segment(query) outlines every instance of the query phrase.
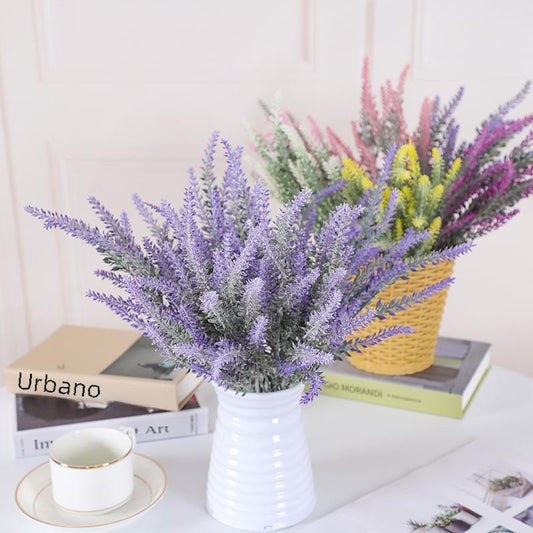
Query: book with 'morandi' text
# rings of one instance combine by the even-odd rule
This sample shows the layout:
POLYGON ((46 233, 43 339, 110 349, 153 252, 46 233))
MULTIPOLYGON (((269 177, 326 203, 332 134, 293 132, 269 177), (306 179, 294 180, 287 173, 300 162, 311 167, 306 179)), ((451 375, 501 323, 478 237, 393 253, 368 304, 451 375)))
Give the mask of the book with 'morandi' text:
POLYGON ((134 331, 65 325, 59 329, 31 351, 5 368, 5 380, 7 388, 11 393, 76 400, 87 405, 104 405, 111 401, 170 411, 179 409, 185 405, 202 380, 186 370, 176 367, 172 362, 166 361, 156 352, 149 339, 134 331))
POLYGON ((490 367, 489 343, 441 337, 436 345, 435 362, 429 369, 411 375, 391 376, 372 374, 358 369, 345 360, 339 361, 330 366, 324 367, 323 372, 326 381, 323 390, 323 394, 400 408, 457 418, 462 418, 471 400, 490 367))

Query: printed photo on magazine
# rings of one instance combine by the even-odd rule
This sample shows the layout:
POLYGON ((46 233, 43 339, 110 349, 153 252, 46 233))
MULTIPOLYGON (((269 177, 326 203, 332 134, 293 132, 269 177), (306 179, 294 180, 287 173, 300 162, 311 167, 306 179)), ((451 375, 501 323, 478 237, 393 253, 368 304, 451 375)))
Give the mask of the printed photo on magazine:
POLYGON ((429 465, 414 471, 403 478, 368 495, 324 517, 313 524, 308 533, 332 530, 350 524, 351 530, 363 533, 533 533, 533 449, 530 457, 480 441, 474 441, 429 465))

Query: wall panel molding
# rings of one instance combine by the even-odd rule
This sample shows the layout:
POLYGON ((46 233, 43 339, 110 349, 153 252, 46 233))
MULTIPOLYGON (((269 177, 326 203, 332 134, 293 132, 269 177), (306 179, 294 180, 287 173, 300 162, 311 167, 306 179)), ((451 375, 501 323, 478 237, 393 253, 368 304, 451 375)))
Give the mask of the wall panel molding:
MULTIPOLYGON (((137 236, 146 234, 145 228, 135 211, 131 198, 133 191, 148 201, 158 204, 162 197, 180 205, 182 192, 187 182, 187 170, 191 162, 190 156, 172 154, 155 156, 140 149, 126 148, 91 150, 84 148, 67 148, 50 145, 53 186, 55 190, 58 210, 83 219, 101 227, 101 223, 91 210, 86 200, 89 196, 94 195, 115 214, 125 209, 131 217, 132 225, 137 236)), ((111 315, 104 306, 92 302, 84 296, 88 288, 112 292, 115 288, 93 276, 93 270, 104 267, 100 257, 88 246, 70 237, 60 235, 59 252, 59 261, 64 269, 62 292, 65 304, 66 319, 68 323, 89 325, 124 326, 123 322, 111 315)))
POLYGON ((520 0, 509 0, 502 2, 491 0, 471 0, 467 2, 460 0, 412 0, 414 27, 412 49, 413 80, 443 80, 458 79, 462 81, 474 80, 524 78, 524 73, 530 70, 531 63, 529 51, 533 50, 533 34, 530 29, 533 18, 533 3, 525 3, 520 0))
POLYGON ((290 79, 300 81, 313 79, 315 70, 316 9, 314 0, 242 0, 178 2, 170 0, 125 2, 118 0, 70 0, 64 3, 57 0, 33 0, 33 14, 40 78, 43 83, 89 84, 154 83, 161 84, 255 82, 290 79), (235 20, 242 21, 236 28, 235 20))
MULTIPOLYGON (((32 338, 28 320, 28 305, 22 265, 20 244, 21 234, 16 213, 18 206, 16 200, 16 195, 11 155, 9 134, 5 114, 6 101, 5 103, 1 53, 0 56, 0 366, 4 366, 13 359, 23 354, 31 346, 32 338)), ((3 375, 0 375, 0 384, 3 383, 3 375)))

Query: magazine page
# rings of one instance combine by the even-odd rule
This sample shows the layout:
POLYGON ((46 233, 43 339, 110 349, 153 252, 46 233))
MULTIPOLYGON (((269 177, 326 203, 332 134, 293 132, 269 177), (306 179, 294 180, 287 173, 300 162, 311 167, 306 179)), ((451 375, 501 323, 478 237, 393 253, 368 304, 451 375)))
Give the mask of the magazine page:
POLYGON ((533 533, 533 446, 530 455, 502 449, 479 441, 475 441, 427 466, 419 469, 396 482, 378 490, 326 516, 306 528, 306 532, 347 530, 365 533, 533 533))

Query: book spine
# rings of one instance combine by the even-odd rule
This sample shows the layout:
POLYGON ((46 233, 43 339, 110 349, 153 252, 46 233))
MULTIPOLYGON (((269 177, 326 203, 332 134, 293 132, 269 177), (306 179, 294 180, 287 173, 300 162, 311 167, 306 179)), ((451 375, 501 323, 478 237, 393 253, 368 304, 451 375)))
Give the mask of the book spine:
POLYGON ((134 429, 138 443, 174 438, 178 438, 206 434, 208 433, 208 408, 200 407, 176 412, 167 412, 142 415, 90 422, 19 431, 14 432, 15 453, 17 457, 26 457, 44 455, 48 454, 50 446, 54 439, 68 432, 93 427, 106 427, 115 428, 126 426, 134 429))
POLYGON ((96 403, 103 403, 116 401, 163 410, 178 410, 177 386, 175 382, 168 380, 152 380, 100 374, 84 376, 67 372, 50 372, 22 370, 8 367, 5 371, 5 383, 8 391, 17 394, 48 396, 85 402, 96 403))
POLYGON ((439 391, 384 382, 376 380, 371 380, 325 371, 324 375, 325 381, 322 394, 398 408, 456 418, 460 418, 464 415, 459 395, 439 391))

